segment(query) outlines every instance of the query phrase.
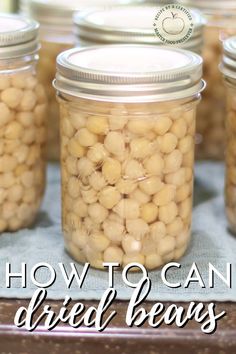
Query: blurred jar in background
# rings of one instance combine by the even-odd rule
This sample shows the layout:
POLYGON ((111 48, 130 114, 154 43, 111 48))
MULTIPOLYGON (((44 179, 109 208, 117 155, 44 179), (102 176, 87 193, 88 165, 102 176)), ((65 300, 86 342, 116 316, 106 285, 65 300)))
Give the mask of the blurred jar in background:
POLYGON ((224 76, 226 86, 227 90, 227 102, 226 129, 226 169, 225 190, 225 194, 226 212, 229 226, 232 232, 236 233, 236 37, 227 39, 224 43, 224 52, 223 61, 221 66, 221 70, 224 76))
MULTIPOLYGON (((149 5, 150 6, 126 5, 128 6, 117 6, 107 9, 100 9, 92 10, 76 13, 74 17, 75 29, 78 45, 89 46, 87 45, 112 44, 152 44, 160 46, 164 44, 155 34, 153 25, 153 21, 158 11, 158 7, 149 5)), ((186 42, 180 44, 180 47, 194 52, 200 54, 202 49, 203 41, 203 33, 205 21, 198 10, 192 10, 191 12, 194 24, 194 31, 192 37, 186 42)))
POLYGON ((54 89, 52 87, 52 80, 54 79, 56 70, 56 58, 59 53, 67 49, 72 48, 74 44, 73 27, 73 23, 72 19, 74 11, 78 11, 86 9, 88 6, 91 7, 110 6, 116 4, 129 2, 129 0, 92 0, 88 1, 80 0, 32 0, 30 4, 30 12, 33 18, 37 20, 41 25, 40 37, 42 46, 39 64, 39 73, 41 82, 45 85, 49 101, 48 137, 47 153, 49 160, 58 160, 60 155, 59 150, 59 112, 58 105, 56 101, 54 89))
POLYGON ((179 3, 202 10, 208 21, 205 31, 205 43, 203 51, 204 65, 204 78, 207 82, 207 87, 203 94, 203 99, 199 107, 197 123, 197 157, 204 159, 223 159, 225 147, 225 126, 226 96, 225 89, 218 66, 221 60, 222 52, 222 40, 236 33, 236 4, 235 0, 180 0, 179 3))

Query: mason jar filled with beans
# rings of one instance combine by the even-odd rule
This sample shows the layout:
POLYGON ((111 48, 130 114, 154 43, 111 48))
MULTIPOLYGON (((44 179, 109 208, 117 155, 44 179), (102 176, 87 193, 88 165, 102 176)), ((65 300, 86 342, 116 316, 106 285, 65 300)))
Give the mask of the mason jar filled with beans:
MULTIPOLYGON (((80 45, 86 46, 112 44, 151 44, 159 46, 163 45, 163 42, 156 36, 154 31, 153 22, 160 7, 151 5, 132 5, 120 6, 119 5, 104 9, 96 9, 78 12, 74 16, 75 31, 77 42, 80 45)), ((195 9, 190 11, 193 22, 193 33, 191 37, 188 41, 178 44, 179 48, 190 50, 200 55, 201 53, 203 42, 203 35, 205 20, 199 11, 195 9)))
POLYGON ((197 120, 197 157, 201 159, 223 159, 225 148, 225 123, 226 101, 226 94, 221 74, 218 67, 221 60, 222 52, 222 41, 228 37, 236 34, 236 7, 235 0, 200 0, 196 1, 192 0, 179 0, 180 3, 197 8, 203 12, 207 20, 207 24, 205 30, 203 54, 204 64, 204 76, 207 86, 203 94, 203 99, 199 106, 199 110, 197 120))
POLYGON ((15 231, 28 226, 33 222, 40 205, 44 191, 45 181, 45 170, 44 147, 46 136, 45 123, 47 104, 46 95, 42 86, 38 81, 35 69, 37 63, 39 46, 37 38, 39 26, 37 22, 15 15, 6 15, 0 14, 0 21, 0 232, 7 231, 15 231))
POLYGON ((226 136, 227 140, 226 147, 226 175, 225 192, 226 212, 229 224, 230 229, 236 234, 236 37, 233 37, 225 41, 224 46, 224 53, 223 62, 221 65, 221 70, 224 76, 225 81, 227 89, 227 95, 228 103, 226 121, 226 136))
POLYGON ((185 253, 190 239, 192 207, 195 118, 196 108, 204 85, 201 80, 202 70, 202 60, 199 56, 188 51, 141 45, 111 45, 69 50, 61 54, 57 59, 57 74, 54 83, 60 104, 61 120, 61 153, 63 229, 66 249, 80 263, 89 262, 94 268, 103 268, 103 262, 118 262, 123 268, 127 263, 137 262, 144 265, 149 269, 154 269, 171 260, 178 259, 185 253))
POLYGON ((73 32, 73 15, 74 11, 84 10, 89 7, 100 7, 113 5, 118 2, 125 3, 130 0, 91 0, 87 1, 79 0, 32 0, 29 5, 31 16, 40 23, 40 33, 41 47, 39 65, 38 67, 40 80, 43 84, 46 90, 49 102, 48 127, 47 154, 49 160, 55 161, 59 160, 60 151, 59 136, 59 108, 55 97, 55 93, 52 87, 52 81, 55 77, 56 65, 56 58, 61 52, 73 47, 75 42, 73 32))

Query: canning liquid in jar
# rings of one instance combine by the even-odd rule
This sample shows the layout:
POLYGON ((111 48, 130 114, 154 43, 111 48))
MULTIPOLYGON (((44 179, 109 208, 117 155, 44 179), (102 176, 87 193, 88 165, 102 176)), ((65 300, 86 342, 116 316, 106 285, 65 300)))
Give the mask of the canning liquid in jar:
POLYGON ((225 194, 226 212, 230 229, 236 234, 236 36, 225 41, 224 46, 224 53, 223 62, 221 66, 221 70, 224 76, 227 89, 227 99, 228 103, 227 107, 226 126, 226 171, 225 190, 225 194))
POLYGON ((42 200, 45 184, 45 168, 44 147, 46 139, 46 131, 45 124, 47 105, 46 95, 42 86, 38 81, 35 70, 39 45, 37 41, 38 27, 37 22, 14 15, 0 15, 0 131, 0 232, 9 231, 15 231, 31 225, 34 220, 42 200))
POLYGON ((57 76, 54 84, 57 90, 61 114, 61 153, 63 229, 66 249, 79 262, 89 262, 94 268, 103 268, 103 262, 118 262, 123 267, 130 262, 137 262, 144 265, 149 269, 155 269, 171 260, 178 259, 186 252, 191 232, 195 121, 196 108, 203 85, 201 81, 202 62, 200 57, 189 52, 175 49, 161 49, 154 46, 124 46, 94 47, 93 49, 71 50, 61 54, 57 60, 57 76), (188 77, 192 84, 191 88, 186 87, 185 75, 180 79, 176 88, 176 75, 183 69, 188 68, 188 77), (159 81, 164 72, 168 77, 168 84, 159 81), (69 79, 65 86, 63 77, 69 79))

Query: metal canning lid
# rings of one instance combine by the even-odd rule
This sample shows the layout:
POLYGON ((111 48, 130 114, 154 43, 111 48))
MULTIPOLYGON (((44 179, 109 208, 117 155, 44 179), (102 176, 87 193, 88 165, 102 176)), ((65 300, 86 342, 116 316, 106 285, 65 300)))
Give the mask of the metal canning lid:
POLYGON ((236 9, 235 0, 178 0, 177 2, 184 5, 191 7, 194 7, 199 9, 206 13, 212 13, 221 11, 225 12, 230 11, 236 12, 236 9))
MULTIPOLYGON (((157 6, 148 6, 128 5, 126 6, 116 6, 109 9, 88 11, 77 13, 74 17, 74 22, 76 26, 76 34, 81 41, 87 41, 94 44, 115 44, 119 43, 150 44, 164 45, 155 34, 153 23, 156 15, 159 9, 157 6)), ((194 31, 192 37, 180 46, 185 49, 190 49, 198 52, 203 42, 203 32, 205 21, 201 14, 198 10, 191 10, 194 24, 194 31)))
POLYGON ((202 58, 196 54, 188 51, 173 48, 142 45, 108 45, 78 49, 71 49, 60 54, 57 58, 57 72, 54 86, 59 92, 73 96, 105 101, 120 102, 146 102, 165 101, 190 97, 195 95, 205 88, 202 79, 202 58))
MULTIPOLYGON (((30 12, 33 18, 42 24, 54 26, 73 26, 73 13, 76 11, 82 11, 89 7, 101 7, 112 6, 118 3, 127 3, 131 0, 69 0, 32 0, 30 3, 30 12)), ((141 1, 137 0, 135 1, 141 1)))
POLYGON ((0 14, 0 59, 6 59, 18 57, 35 53, 39 48, 38 39, 38 35, 39 25, 36 21, 23 17, 19 15, 14 15, 0 14))
POLYGON ((220 69, 225 76, 230 79, 236 79, 236 37, 231 37, 224 42, 224 53, 222 62, 220 65, 220 69))

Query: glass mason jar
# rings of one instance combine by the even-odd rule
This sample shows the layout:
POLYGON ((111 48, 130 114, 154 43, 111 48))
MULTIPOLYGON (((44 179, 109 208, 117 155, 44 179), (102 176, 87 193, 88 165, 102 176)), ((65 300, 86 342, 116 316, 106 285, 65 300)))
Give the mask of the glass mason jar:
MULTIPOLYGON (((143 44, 164 45, 155 34, 153 24, 154 19, 158 11, 158 7, 149 5, 144 6, 132 5, 127 5, 125 6, 114 6, 108 9, 96 9, 76 13, 74 17, 75 32, 78 45, 86 46, 93 45, 118 44, 143 44)), ((198 10, 191 10, 194 26, 193 36, 186 42, 180 44, 180 48, 190 50, 200 55, 201 53, 203 42, 203 35, 205 20, 198 10)))
POLYGON ((130 0, 91 0, 87 2, 82 0, 32 0, 30 4, 30 10, 32 17, 40 23, 40 33, 41 47, 39 65, 39 76, 46 89, 49 102, 48 136, 47 147, 48 160, 59 160, 60 145, 59 142, 59 109, 54 90, 52 87, 52 82, 56 73, 56 58, 61 52, 74 47, 73 22, 72 18, 75 10, 79 11, 92 6, 99 6, 97 7, 112 5, 117 2, 124 3, 128 2, 130 0))
POLYGON ((138 262, 150 269, 154 269, 171 260, 180 258, 186 251, 190 238, 192 206, 194 149, 195 114, 203 84, 201 80, 202 70, 202 57, 187 51, 141 45, 111 45, 69 50, 61 54, 57 60, 57 73, 54 85, 57 91, 61 115, 61 153, 63 229, 66 249, 76 260, 83 263, 87 261, 95 268, 102 268, 103 262, 118 262, 122 267, 131 262, 138 262))
POLYGON ((221 70, 224 76, 225 81, 227 89, 227 96, 228 102, 226 122, 226 173, 225 192, 226 212, 230 228, 236 234, 236 37, 232 37, 224 42, 224 53, 223 62, 221 65, 221 70))
POLYGON ((236 7, 235 0, 200 0, 196 1, 192 0, 180 0, 179 2, 202 10, 208 21, 205 30, 205 44, 203 49, 204 69, 204 78, 207 83, 207 87, 203 94, 203 99, 199 107, 197 123, 197 157, 203 159, 223 159, 225 148, 225 123, 226 101, 226 95, 224 86, 218 66, 221 60, 222 52, 222 40, 236 33, 236 7))
POLYGON ((37 22, 14 15, 6 15, 0 14, 0 21, 0 138, 0 232, 9 231, 15 231, 31 225, 35 218, 43 196, 45 184, 45 167, 44 148, 46 137, 45 121, 47 104, 44 89, 38 82, 35 68, 37 63, 39 46, 37 38, 39 26, 37 22))

